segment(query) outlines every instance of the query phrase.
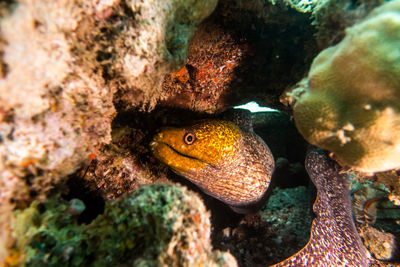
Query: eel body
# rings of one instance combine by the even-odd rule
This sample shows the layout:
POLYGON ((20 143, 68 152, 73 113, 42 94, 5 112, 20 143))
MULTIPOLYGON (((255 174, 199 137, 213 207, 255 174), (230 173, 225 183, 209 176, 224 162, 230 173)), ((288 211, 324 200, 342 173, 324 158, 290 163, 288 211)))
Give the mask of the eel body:
POLYGON ((317 189, 317 197, 314 203, 313 209, 316 216, 312 223, 310 239, 306 246, 296 254, 273 266, 319 266, 323 267, 334 266, 370 266, 366 249, 361 240, 354 224, 352 213, 349 186, 349 181, 346 174, 341 172, 339 165, 328 157, 322 150, 313 147, 308 150, 306 161, 306 169, 312 181, 317 189))
POLYGON ((206 193, 226 203, 235 211, 241 213, 248 213, 246 206, 250 206, 261 200, 269 187, 274 166, 274 159, 268 147, 261 138, 251 131, 241 128, 229 121, 213 119, 206 119, 198 122, 191 126, 179 128, 163 128, 154 138, 151 144, 152 151, 156 158, 167 165, 180 175, 197 185, 206 193))
MULTIPOLYGON (((228 121, 216 120, 203 120, 189 127, 177 128, 164 128, 155 136, 151 144, 152 151, 156 158, 167 165, 179 174, 197 185, 205 192, 229 205, 236 211, 246 213, 246 209, 242 208, 261 199, 269 187, 274 166, 273 156, 264 141, 251 131, 247 131, 228 121)), ((321 150, 311 147, 307 153, 306 162, 306 169, 317 190, 317 196, 313 206, 315 217, 312 224, 310 239, 306 246, 296 254, 273 266, 369 266, 366 249, 363 245, 353 222, 348 179, 346 174, 341 172, 340 166, 332 160, 321 150)))

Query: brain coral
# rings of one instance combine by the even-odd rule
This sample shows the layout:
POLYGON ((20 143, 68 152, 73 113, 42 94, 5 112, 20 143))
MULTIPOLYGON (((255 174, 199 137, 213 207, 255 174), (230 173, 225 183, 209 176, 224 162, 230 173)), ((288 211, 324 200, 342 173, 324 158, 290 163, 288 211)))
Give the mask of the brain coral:
POLYGON ((400 37, 400 1, 392 1, 381 6, 372 11, 366 19, 346 30, 346 37, 337 45, 323 50, 313 61, 308 77, 299 83, 298 87, 289 94, 295 101, 294 108, 294 116, 297 128, 307 141, 333 152, 339 162, 361 171, 376 172, 400 167, 400 37))

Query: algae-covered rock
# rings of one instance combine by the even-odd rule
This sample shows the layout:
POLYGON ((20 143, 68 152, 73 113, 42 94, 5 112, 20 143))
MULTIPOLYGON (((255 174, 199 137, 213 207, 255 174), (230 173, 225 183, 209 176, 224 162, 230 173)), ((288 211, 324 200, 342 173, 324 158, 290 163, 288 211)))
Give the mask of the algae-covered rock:
POLYGON ((78 1, 23 1, 10 3, 0 11, 4 15, 0 19, 0 62, 2 74, 0 79, 0 169, 9 168, 22 177, 28 173, 51 172, 54 177, 65 176, 76 170, 80 163, 98 150, 99 145, 110 142, 111 122, 115 112, 113 101, 114 97, 119 101, 123 95, 127 107, 143 107, 154 104, 162 97, 161 84, 164 75, 178 69, 184 64, 189 41, 195 30, 197 24, 214 10, 218 1, 184 1, 180 0, 158 1, 123 1, 119 0, 94 2, 78 1), (118 97, 114 96, 118 89, 118 97))
POLYGON ((146 106, 154 107, 158 100, 165 98, 172 93, 161 88, 164 77, 164 75, 179 70, 185 63, 190 39, 193 35, 198 24, 205 18, 210 15, 217 5, 218 0, 170 0, 166 1, 150 0, 130 0, 126 3, 132 11, 132 15, 135 19, 135 24, 132 30, 134 32, 126 35, 121 41, 131 49, 121 50, 119 66, 115 65, 117 69, 122 65, 122 74, 125 81, 127 83, 118 95, 125 105, 137 106, 138 102, 146 106))
POLYGON ((93 152, 99 144, 110 140, 111 122, 114 112, 111 90, 94 70, 100 66, 95 62, 90 66, 82 66, 73 53, 74 43, 65 32, 74 32, 79 30, 77 17, 83 10, 78 6, 68 5, 68 1, 50 2, 39 3, 29 2, 15 4, 11 14, 0 20, 1 36, 4 40, 2 61, 8 66, 6 76, 0 79, 0 133, 2 141, 0 145, 0 165, 19 170, 29 168, 33 171, 38 169, 47 170, 54 170, 62 175, 70 173, 81 159, 93 152))
POLYGON ((390 233, 386 233, 378 230, 370 226, 367 226, 361 230, 360 235, 362 238, 366 247, 369 251, 376 259, 381 260, 387 261, 392 260, 396 253, 396 239, 394 235, 390 233))
POLYGON ((45 203, 33 202, 31 206, 24 210, 15 212, 12 230, 15 242, 10 250, 5 262, 11 265, 20 264, 30 266, 111 266, 124 263, 130 266, 198 266, 202 264, 208 266, 236 266, 236 261, 230 254, 216 251, 211 251, 209 214, 199 198, 184 188, 170 185, 155 185, 143 187, 133 193, 121 199, 107 203, 103 214, 99 215, 89 224, 79 223, 79 215, 83 215, 84 205, 79 199, 73 199, 68 202, 54 197, 45 203))
POLYGON ((323 50, 314 60, 307 79, 303 80, 291 95, 296 101, 294 105, 294 116, 297 128, 307 141, 328 150, 332 151, 340 162, 362 171, 374 172, 387 170, 400 167, 400 85, 400 29, 400 1, 392 1, 376 9, 363 21, 347 30, 345 39, 337 45, 323 50))
MULTIPOLYGON (((110 141, 111 123, 115 111, 112 101, 112 90, 99 73, 100 63, 96 61, 95 51, 90 51, 82 44, 87 35, 93 34, 90 23, 94 23, 92 9, 85 10, 75 2, 65 1, 23 1, 10 4, 8 14, 1 18, 0 23, 3 55, 0 59, 7 67, 7 71, 0 81, 0 176, 5 176, 4 168, 19 178, 29 176, 30 189, 43 193, 59 178, 75 171, 81 162, 97 149, 99 145, 110 141), (40 179, 32 178, 39 175, 40 179)), ((14 191, 24 191, 20 187, 14 191)))
MULTIPOLYGON (((388 0, 359 0, 355 1, 349 0, 311 0, 309 1, 299 1, 302 2, 313 2, 312 9, 313 25, 317 28, 316 39, 320 50, 332 45, 335 45, 344 38, 346 28, 351 26, 363 19, 376 7, 388 0)), ((284 0, 288 2, 292 0, 284 0)))

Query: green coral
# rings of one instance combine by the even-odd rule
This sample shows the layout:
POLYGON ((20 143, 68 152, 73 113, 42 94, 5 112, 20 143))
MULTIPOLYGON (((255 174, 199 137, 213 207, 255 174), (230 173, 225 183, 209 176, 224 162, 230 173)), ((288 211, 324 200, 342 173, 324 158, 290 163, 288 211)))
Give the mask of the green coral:
POLYGON ((291 95, 295 101, 293 109, 294 117, 298 130, 308 142, 333 152, 339 162, 361 171, 372 172, 382 171, 400 167, 400 95, 400 28, 400 1, 392 1, 377 8, 363 21, 346 30, 346 36, 338 45, 325 49, 314 59, 307 79, 303 80, 291 95))
POLYGON ((83 203, 76 199, 69 202, 54 197, 42 205, 34 201, 30 207, 22 211, 16 211, 12 229, 16 242, 15 250, 25 257, 22 265, 35 266, 111 266, 118 264, 127 263, 136 266, 185 266, 203 264, 210 266, 220 266, 226 264, 235 264, 233 257, 228 253, 212 252, 210 241, 210 227, 209 214, 199 198, 188 192, 185 188, 169 185, 154 185, 143 187, 119 200, 106 203, 104 213, 98 216, 89 224, 78 224, 78 216, 83 210, 83 203))
MULTIPOLYGON (((18 251, 23 254, 27 265, 32 266, 42 266, 45 262, 50 265, 55 265, 59 262, 73 266, 78 266, 83 263, 84 251, 75 248, 82 247, 82 236, 84 228, 78 225, 76 213, 68 211, 70 204, 66 201, 59 202, 52 198, 44 206, 37 201, 34 201, 29 208, 22 211, 15 211, 15 219, 12 225, 13 231, 13 235, 17 240, 18 251)), ((72 202, 80 200, 73 200, 72 202)))

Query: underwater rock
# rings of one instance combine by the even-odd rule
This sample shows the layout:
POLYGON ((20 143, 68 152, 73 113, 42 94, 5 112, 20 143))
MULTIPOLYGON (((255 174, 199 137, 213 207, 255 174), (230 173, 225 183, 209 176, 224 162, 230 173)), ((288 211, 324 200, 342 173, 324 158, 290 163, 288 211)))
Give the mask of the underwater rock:
MULTIPOLYGON (((94 192, 101 197, 106 200, 116 199, 127 193, 130 193, 136 190, 141 186, 156 183, 164 183, 169 181, 164 178, 165 172, 163 167, 153 164, 151 158, 147 157, 146 152, 149 152, 148 145, 144 130, 131 125, 121 125, 116 122, 118 116, 113 123, 112 139, 111 143, 100 148, 95 157, 71 179, 68 182, 71 187, 82 187, 89 191, 94 192)), ((136 121, 137 118, 132 118, 131 121, 136 121)))
POLYGON ((400 170, 395 170, 397 171, 391 171, 376 173, 377 181, 383 183, 385 186, 389 191, 390 192, 388 197, 391 202, 395 205, 400 206, 400 170))
POLYGON ((339 162, 361 171, 370 172, 377 172, 400 167, 400 115, 399 111, 400 93, 399 89, 400 77, 400 53, 396 48, 400 46, 400 16, 395 11, 400 10, 400 1, 392 1, 374 10, 365 20, 346 30, 347 35, 338 45, 325 49, 314 60, 307 78, 301 81, 298 85, 289 95, 294 103, 293 110, 296 125, 299 131, 307 141, 333 152, 339 162))
POLYGON ((166 1, 150 0, 131 0, 126 2, 132 22, 131 26, 124 35, 119 34, 118 39, 125 48, 118 52, 118 61, 114 65, 116 69, 123 77, 124 83, 117 93, 117 99, 123 108, 140 107, 153 108, 159 99, 165 99, 173 93, 167 90, 163 90, 161 86, 165 75, 177 71, 185 65, 190 39, 193 35, 199 23, 205 18, 210 15, 217 5, 218 0, 170 0, 166 1))
POLYGON ((99 145, 110 142, 111 121, 115 113, 113 99, 124 92, 124 97, 135 96, 129 100, 129 106, 141 107, 154 104, 161 96, 159 90, 164 75, 181 67, 185 62, 189 40, 196 28, 197 24, 214 10, 218 1, 183 1, 173 0, 160 2, 156 1, 123 1, 116 0, 98 3, 93 2, 47 1, 39 3, 26 1, 12 2, 6 7, 8 11, 1 19, 1 64, 7 66, 0 80, 0 132, 1 136, 0 153, 0 166, 10 168, 20 176, 24 176, 27 172, 36 175, 40 171, 51 172, 54 177, 67 175, 76 170, 80 163, 98 150, 99 145), (119 89, 117 96, 113 95, 119 89))
MULTIPOLYGON (((101 143, 110 142, 111 122, 115 112, 112 100, 112 89, 107 86, 98 69, 100 65, 95 58, 95 52, 91 52, 81 43, 90 30, 90 22, 94 28, 93 9, 84 10, 80 5, 70 5, 69 1, 56 1, 10 3, 10 13, 0 19, 1 37, 5 42, 2 46, 3 53, 1 60, 7 67, 7 71, 0 81, 0 140, 0 176, 7 175, 2 171, 6 169, 15 175, 21 177, 30 184, 30 190, 35 190, 42 196, 60 177, 71 173, 77 169, 82 160, 88 158, 101 143)), ((25 191, 19 188, 14 191, 25 191)))
POLYGON ((360 232, 360 236, 362 237, 364 244, 369 251, 375 258, 379 260, 388 261, 393 260, 396 253, 397 247, 396 237, 393 234, 380 231, 371 226, 367 226, 362 228, 360 232))
MULTIPOLYGON (((3 247, 9 243, 9 213, 13 205, 24 206, 32 198, 43 199, 45 195, 62 177, 75 171, 81 162, 98 149, 99 145, 110 141, 111 122, 115 112, 112 100, 112 91, 103 78, 99 63, 96 59, 96 49, 89 48, 93 42, 89 36, 99 31, 95 30, 94 7, 86 7, 66 1, 19 1, 7 1, 7 5, 1 4, 0 35, 0 60, 2 68, 0 82, 0 204, 8 212, 0 213, 0 261, 4 258, 3 247)), ((101 9, 105 7, 103 3, 96 6, 101 9)))
POLYGON ((121 199, 106 203, 104 213, 99 215, 89 224, 78 223, 79 216, 85 215, 82 206, 76 198, 68 202, 53 198, 42 204, 36 201, 27 209, 15 212, 12 230, 15 241, 5 262, 12 265, 18 264, 56 266, 62 265, 75 266, 106 266, 124 264, 135 266, 141 265, 150 266, 197 266, 202 264, 206 266, 236 266, 236 261, 228 252, 211 251, 210 234, 211 230, 209 215, 201 201, 195 194, 191 193, 186 188, 170 185, 155 185, 143 187, 131 194, 125 196, 121 199), (78 205, 80 212, 75 212, 78 205))
POLYGON ((243 46, 238 43, 233 37, 231 33, 221 28, 221 26, 207 20, 205 23, 201 24, 192 39, 189 48, 185 66, 176 72, 166 75, 163 84, 163 91, 170 96, 158 104, 165 107, 182 108, 203 112, 214 113, 226 109, 231 103, 227 102, 226 97, 229 93, 230 85, 235 77, 235 73, 241 62, 246 52, 243 46))
POLYGON ((315 30, 308 15, 299 12, 281 3, 274 5, 265 0, 237 1, 221 0, 213 14, 207 20, 200 24, 190 43, 186 65, 177 71, 166 75, 163 85, 163 94, 169 96, 159 103, 163 106, 173 108, 179 107, 201 112, 212 113, 218 113, 238 104, 242 104, 255 99, 264 105, 275 107, 284 108, 278 97, 285 88, 293 84, 303 76, 312 60, 317 53, 315 40, 313 36, 315 30))
MULTIPOLYGON (((115 113, 114 103, 121 103, 121 93, 129 100, 127 107, 145 107, 163 97, 158 89, 165 74, 178 69, 185 61, 189 40, 199 22, 213 11, 217 1, 134 1, 78 1, 8 1, 0 3, 0 194, 0 205, 9 212, 12 208, 10 201, 22 207, 34 199, 44 200, 50 190, 63 178, 95 158, 101 147, 111 141, 111 123, 115 113)), ((6 211, 0 215, 0 259, 4 258, 1 247, 8 242, 8 216, 6 211)), ((121 161, 129 166, 132 157, 121 161)), ((115 195, 123 194, 116 185, 115 195)))
POLYGON ((301 186, 294 188, 281 188, 275 187, 266 205, 256 214, 250 214, 243 218, 238 225, 233 225, 217 233, 213 240, 213 244, 215 248, 223 250, 229 250, 237 259, 239 266, 268 266, 279 261, 287 258, 294 254, 304 246, 309 239, 310 230, 312 219, 311 207, 312 205, 312 195, 307 187, 301 186))
MULTIPOLYGON (((345 29, 353 25, 358 22, 366 16, 376 7, 384 3, 386 0, 360 0, 356 1, 348 0, 311 0, 309 1, 300 1, 303 2, 312 2, 312 11, 311 11, 313 20, 312 24, 316 27, 317 33, 315 34, 319 49, 324 49, 330 46, 335 45, 343 39, 345 35, 345 29)), ((293 0, 284 0, 288 2, 293 0)))

